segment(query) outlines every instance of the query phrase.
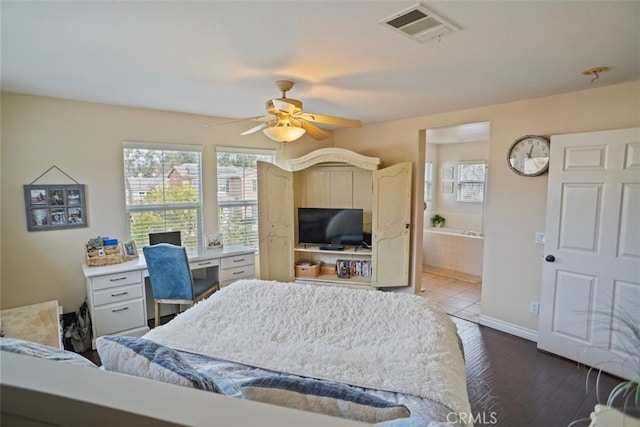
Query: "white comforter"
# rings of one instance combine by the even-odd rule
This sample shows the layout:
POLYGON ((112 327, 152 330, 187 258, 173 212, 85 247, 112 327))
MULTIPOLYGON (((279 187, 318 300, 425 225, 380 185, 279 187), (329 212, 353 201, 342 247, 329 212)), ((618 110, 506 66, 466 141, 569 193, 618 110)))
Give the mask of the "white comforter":
POLYGON ((466 388, 465 366, 457 340, 455 325, 439 307, 418 296, 394 293, 254 280, 238 281, 179 315, 167 324, 150 331, 143 338, 174 348, 286 373, 342 382, 352 385, 415 395, 442 403, 456 412, 471 413, 466 388))

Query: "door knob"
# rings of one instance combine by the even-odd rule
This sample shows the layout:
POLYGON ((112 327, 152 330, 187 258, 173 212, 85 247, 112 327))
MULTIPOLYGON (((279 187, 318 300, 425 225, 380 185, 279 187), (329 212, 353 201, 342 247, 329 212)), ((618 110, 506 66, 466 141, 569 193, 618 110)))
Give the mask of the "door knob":
POLYGON ((545 258, 546 261, 549 262, 554 262, 555 260, 555 259, 554 255, 547 255, 545 258))

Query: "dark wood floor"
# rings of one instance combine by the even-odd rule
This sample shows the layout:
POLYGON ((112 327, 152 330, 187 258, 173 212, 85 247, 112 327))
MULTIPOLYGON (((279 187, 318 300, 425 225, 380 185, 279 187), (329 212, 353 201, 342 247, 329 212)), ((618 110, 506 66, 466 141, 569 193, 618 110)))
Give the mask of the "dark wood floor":
MULTIPOLYGON (((576 419, 588 418, 596 403, 605 402, 611 389, 623 380, 603 373, 598 386, 599 397, 596 392, 596 373, 572 361, 539 351, 533 342, 461 319, 452 316, 464 344, 467 375, 467 384, 470 401, 477 426, 487 425, 510 426, 538 426, 543 427, 566 426, 576 419)), ((582 427, 590 425, 588 420, 575 425, 582 427)))
MULTIPOLYGON (((586 418, 585 422, 577 423, 575 427, 587 427, 590 413, 597 402, 605 402, 610 390, 622 380, 606 374, 601 374, 598 397, 596 391, 594 373, 574 362, 537 350, 535 343, 466 320, 451 316, 458 327, 459 334, 464 342, 468 393, 476 426, 533 427, 565 427, 575 420, 586 418)), ((96 363, 101 364, 96 351, 90 351, 82 354, 96 363)), ((171 319, 167 317, 162 323, 171 319)))

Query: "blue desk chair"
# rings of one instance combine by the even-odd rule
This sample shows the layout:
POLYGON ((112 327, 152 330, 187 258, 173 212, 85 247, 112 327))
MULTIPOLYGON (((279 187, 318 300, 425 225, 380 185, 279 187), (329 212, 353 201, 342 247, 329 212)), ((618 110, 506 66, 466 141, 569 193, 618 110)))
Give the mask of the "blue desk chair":
POLYGON ((191 306, 196 302, 205 298, 220 289, 217 278, 209 279, 194 279, 191 272, 185 248, 167 243, 160 243, 155 245, 142 247, 147 266, 155 305, 155 326, 160 325, 160 304, 175 304, 179 313, 181 304, 187 304, 191 306))

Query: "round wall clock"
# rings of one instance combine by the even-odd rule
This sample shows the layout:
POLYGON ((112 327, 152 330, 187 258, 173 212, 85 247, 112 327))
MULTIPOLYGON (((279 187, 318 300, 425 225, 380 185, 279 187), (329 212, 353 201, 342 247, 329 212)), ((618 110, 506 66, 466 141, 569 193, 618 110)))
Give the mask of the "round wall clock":
POLYGON ((548 139, 542 136, 526 135, 515 140, 509 149, 507 155, 507 161, 510 168, 516 173, 523 176, 537 176, 547 171, 549 164, 550 143, 548 139))

